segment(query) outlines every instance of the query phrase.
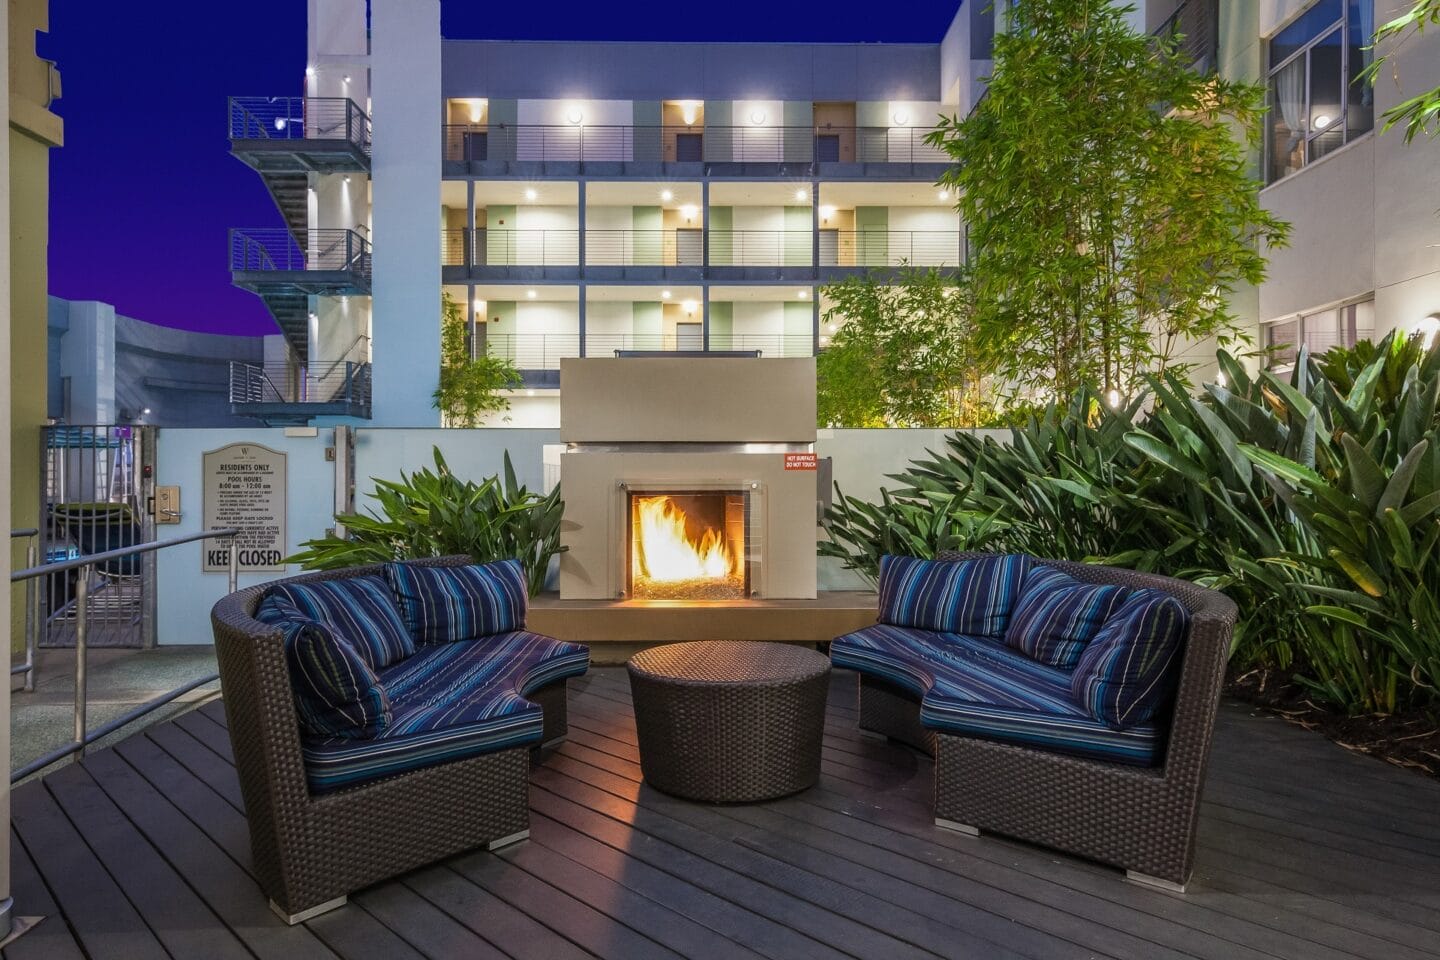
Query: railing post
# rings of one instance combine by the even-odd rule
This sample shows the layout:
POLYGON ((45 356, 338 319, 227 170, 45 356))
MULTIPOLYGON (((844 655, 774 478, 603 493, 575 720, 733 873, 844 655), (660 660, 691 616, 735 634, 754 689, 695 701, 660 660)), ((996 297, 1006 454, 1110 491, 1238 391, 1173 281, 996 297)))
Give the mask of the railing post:
MULTIPOLYGON (((26 581, 25 598, 25 670, 23 688, 25 692, 33 692, 35 687, 35 674, 36 654, 38 643, 38 578, 32 577, 26 581)), ((38 556, 37 535, 32 535, 26 553, 27 567, 33 568, 39 565, 38 556)))
POLYGON ((228 593, 235 593, 238 588, 238 537, 231 536, 229 540, 228 563, 228 593))
POLYGON ((74 696, 74 741, 78 746, 77 755, 83 757, 85 753, 87 690, 87 678, 88 604, 89 582, 93 567, 88 564, 79 568, 75 596, 75 614, 76 618, 75 641, 74 696))

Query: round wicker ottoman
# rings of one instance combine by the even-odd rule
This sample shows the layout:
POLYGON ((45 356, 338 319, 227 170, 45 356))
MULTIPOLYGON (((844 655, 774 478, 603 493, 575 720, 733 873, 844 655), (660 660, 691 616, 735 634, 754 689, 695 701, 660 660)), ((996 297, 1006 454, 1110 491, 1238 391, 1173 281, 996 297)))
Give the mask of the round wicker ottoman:
POLYGON ((683 798, 711 802, 738 802, 762 800, 794 793, 815 784, 819 774, 823 723, 830 668, 829 659, 812 649, 770 642, 702 641, 662 646, 639 652, 628 663, 644 781, 657 789, 683 798))

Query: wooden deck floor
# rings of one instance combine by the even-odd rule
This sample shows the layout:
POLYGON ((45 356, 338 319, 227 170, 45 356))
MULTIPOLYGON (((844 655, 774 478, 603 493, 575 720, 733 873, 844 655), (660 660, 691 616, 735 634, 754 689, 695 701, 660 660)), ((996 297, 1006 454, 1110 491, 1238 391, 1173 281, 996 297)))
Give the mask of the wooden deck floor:
POLYGON ((860 739, 854 731, 853 674, 837 671, 830 700, 822 782, 816 789, 770 804, 717 808, 676 801, 640 785, 629 692, 622 670, 598 669, 571 687, 571 738, 533 770, 531 840, 497 853, 471 853, 357 894, 345 908, 289 929, 272 916, 249 874, 248 836, 219 703, 157 726, 15 791, 13 863, 16 913, 47 918, 4 951, 4 958, 489 958, 770 958, 1077 957, 1329 960, 1440 957, 1440 785, 1354 755, 1307 732, 1227 706, 1220 723, 1200 835, 1199 866, 1189 894, 1180 897, 1127 884, 1115 871, 994 837, 974 839, 937 830, 929 815, 930 762, 903 748, 860 739))

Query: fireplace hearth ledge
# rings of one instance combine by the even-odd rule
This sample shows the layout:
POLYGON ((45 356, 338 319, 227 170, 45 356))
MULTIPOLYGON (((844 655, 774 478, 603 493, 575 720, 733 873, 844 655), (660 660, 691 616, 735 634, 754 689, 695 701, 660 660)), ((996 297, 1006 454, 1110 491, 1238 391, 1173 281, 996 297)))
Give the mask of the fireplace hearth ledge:
POLYGON ((815 599, 753 599, 726 601, 602 600, 563 600, 555 593, 545 592, 531 601, 526 628, 561 639, 590 645, 595 664, 620 664, 640 650, 654 645, 695 640, 775 641, 814 645, 875 623, 877 607, 876 593, 864 591, 820 591, 815 599))

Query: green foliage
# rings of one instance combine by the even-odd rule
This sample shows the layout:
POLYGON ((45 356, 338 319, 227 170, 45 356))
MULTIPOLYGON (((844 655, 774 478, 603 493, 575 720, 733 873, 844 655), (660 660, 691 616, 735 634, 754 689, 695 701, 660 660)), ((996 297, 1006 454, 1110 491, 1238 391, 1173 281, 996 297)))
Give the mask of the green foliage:
POLYGON ((1225 385, 1209 384, 1198 398, 1174 371, 1147 376, 1144 396, 1113 410, 1090 390, 1042 409, 1012 429, 1007 443, 964 433, 948 438, 946 451, 912 463, 874 506, 844 498, 827 514, 825 556, 848 556, 852 568, 872 571, 879 552, 931 554, 941 539, 926 532, 971 523, 946 543, 1125 566, 1180 577, 1225 591, 1240 607, 1235 662, 1294 671, 1319 700, 1353 711, 1389 711, 1434 702, 1440 683, 1440 461, 1434 434, 1440 425, 1440 350, 1422 351, 1417 340, 1395 333, 1380 343, 1314 361, 1302 351, 1290 375, 1250 374, 1226 351, 1218 355, 1225 385))
POLYGON ((968 427, 987 422, 994 416, 994 404, 983 361, 975 345, 972 304, 965 283, 936 269, 903 269, 898 279, 878 274, 848 278, 823 290, 830 304, 822 320, 837 328, 817 360, 819 424, 834 427, 968 427))
POLYGON ((519 387, 522 383, 521 375, 511 362, 488 352, 480 357, 470 357, 467 350, 467 325, 463 307, 446 292, 442 294, 441 342, 441 367, 438 387, 433 396, 433 406, 442 411, 445 425, 456 427, 476 427, 489 412, 508 410, 510 401, 500 391, 519 387))
POLYGON ((994 69, 985 95, 968 118, 945 120, 927 140, 947 151, 955 163, 940 182, 957 190, 973 244, 969 267, 979 344, 995 360, 997 373, 1025 387, 1042 377, 1036 396, 1063 399, 1089 383, 1129 396, 1139 390, 1148 371, 1164 368, 1182 344, 1215 336, 1223 345, 1237 332, 1228 297, 1241 283, 1257 283, 1265 275, 1262 248, 1283 245, 1289 228, 1259 205, 1258 184, 1249 177, 1246 143, 1257 144, 1264 89, 1194 72, 1173 38, 1159 41, 1129 29, 1126 7, 1103 0, 1019 0, 1011 10, 1011 28, 994 39, 994 69))
POLYGON ((502 476, 488 478, 479 483, 455 476, 437 446, 434 450, 435 471, 424 468, 407 476, 402 471, 399 482, 375 479, 378 511, 337 516, 335 520, 346 528, 346 537, 329 536, 304 542, 301 551, 286 560, 308 569, 331 569, 400 560, 466 554, 479 563, 515 557, 524 565, 532 596, 542 588, 551 557, 564 550, 558 539, 563 509, 559 486, 544 497, 518 484, 507 452, 502 476))
MULTIPOLYGON (((1382 133, 1403 123, 1407 144, 1422 132, 1431 136, 1440 135, 1440 86, 1406 99, 1385 111, 1382 133)), ((1387 39, 1396 39, 1396 47, 1413 38, 1418 38, 1428 26, 1440 25, 1440 0, 1415 0, 1408 11, 1378 27, 1374 40, 1376 46, 1387 39)), ((1382 67, 1389 59, 1389 55, 1376 59, 1362 74, 1362 82, 1375 82, 1382 67)), ((1392 73, 1392 80, 1399 86, 1398 70, 1392 73)))

